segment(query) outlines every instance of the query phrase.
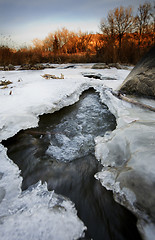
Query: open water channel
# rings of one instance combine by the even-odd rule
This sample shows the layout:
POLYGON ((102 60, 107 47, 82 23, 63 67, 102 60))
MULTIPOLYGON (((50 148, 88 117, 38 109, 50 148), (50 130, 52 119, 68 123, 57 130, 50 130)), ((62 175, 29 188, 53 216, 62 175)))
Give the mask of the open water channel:
POLYGON ((114 201, 112 193, 101 186, 100 182, 94 178, 94 174, 101 170, 102 166, 96 159, 94 153, 94 138, 97 136, 103 136, 105 132, 114 130, 116 126, 115 118, 110 112, 106 106, 102 104, 98 95, 94 90, 88 90, 83 93, 79 101, 72 106, 66 107, 57 112, 40 116, 39 127, 21 131, 13 137, 2 142, 8 149, 8 155, 19 167, 23 178, 22 189, 24 191, 40 180, 47 183, 49 191, 55 189, 55 192, 71 199, 75 204, 79 217, 87 227, 87 231, 84 239, 103 240, 136 240, 141 239, 136 226, 136 217, 123 207, 114 201))

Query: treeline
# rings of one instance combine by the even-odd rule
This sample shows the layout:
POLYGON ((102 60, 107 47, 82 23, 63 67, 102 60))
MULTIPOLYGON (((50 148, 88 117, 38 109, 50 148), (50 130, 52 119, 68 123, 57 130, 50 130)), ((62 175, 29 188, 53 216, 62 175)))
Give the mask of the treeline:
POLYGON ((44 40, 34 39, 33 42, 33 47, 28 47, 17 49, 10 48, 7 46, 0 46, 0 65, 5 66, 9 64, 17 65, 26 64, 33 64, 45 62, 57 63, 76 62, 116 62, 134 64, 138 61, 141 56, 153 46, 155 42, 155 5, 153 6, 149 3, 143 3, 137 10, 137 14, 133 17, 133 11, 131 7, 126 8, 122 7, 116 8, 108 12, 107 18, 101 20, 100 27, 101 33, 94 34, 79 32, 74 32, 70 31, 65 28, 61 29, 49 34, 44 40))
POLYGON ((125 7, 116 8, 108 13, 107 18, 102 20, 100 25, 103 36, 103 45, 99 54, 103 56, 108 61, 114 62, 116 61, 129 63, 133 63, 137 62, 142 55, 152 47, 155 43, 155 2, 153 6, 149 3, 145 3, 139 6, 136 16, 133 16, 133 12, 132 7, 124 8, 125 7))
POLYGON ((10 48, 7 46, 0 46, 0 65, 6 65, 11 64, 15 65, 26 64, 32 64, 46 62, 54 63, 75 62, 93 62, 94 59, 99 48, 102 44, 101 34, 90 34, 81 32, 74 32, 70 31, 63 27, 62 29, 48 35, 44 40, 34 39, 33 42, 33 47, 24 47, 17 50, 10 48))

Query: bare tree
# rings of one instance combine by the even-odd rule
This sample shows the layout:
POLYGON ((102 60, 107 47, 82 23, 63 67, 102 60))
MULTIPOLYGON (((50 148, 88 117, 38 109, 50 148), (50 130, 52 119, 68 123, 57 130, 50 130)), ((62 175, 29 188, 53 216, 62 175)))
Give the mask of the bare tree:
POLYGON ((149 3, 144 3, 142 6, 140 3, 137 14, 135 18, 135 28, 140 35, 141 36, 142 34, 147 32, 148 31, 148 27, 151 19, 151 4, 149 3))
POLYGON ((101 29, 103 33, 114 38, 116 38, 117 37, 119 41, 119 49, 121 49, 122 41, 122 39, 125 33, 130 32, 131 32, 133 24, 133 18, 132 11, 132 7, 125 8, 121 6, 120 8, 116 8, 108 13, 107 19, 102 21, 101 24, 101 29))
POLYGON ((56 34, 55 34, 53 42, 53 53, 56 54, 58 53, 60 46, 59 40, 56 34))
POLYGON ((150 23, 151 27, 151 31, 153 32, 153 42, 155 45, 155 0, 151 7, 151 25, 150 23))
POLYGON ((111 12, 110 10, 107 17, 108 18, 101 21, 101 25, 100 27, 102 32, 108 36, 113 36, 114 34, 114 18, 112 10, 111 12))

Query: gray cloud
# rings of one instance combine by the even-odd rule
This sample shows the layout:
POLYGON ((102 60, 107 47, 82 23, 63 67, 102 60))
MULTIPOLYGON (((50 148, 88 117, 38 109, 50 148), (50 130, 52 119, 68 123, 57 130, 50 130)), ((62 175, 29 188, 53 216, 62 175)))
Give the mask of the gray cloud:
MULTIPOLYGON (((94 21, 93 22, 99 25, 101 18, 106 17, 108 11, 116 7, 121 5, 126 6, 133 5, 136 10, 139 4, 145 2, 145 0, 64 0, 4 0, 0 0, 0 33, 8 33, 19 34, 20 31, 23 32, 23 28, 28 25, 32 25, 31 30, 34 22, 42 23, 46 23, 47 21, 49 25, 53 23, 55 27, 57 22, 59 25, 67 22, 71 24, 77 24, 77 26, 82 25, 82 20, 84 24, 94 21)), ((155 2, 153 0, 149 2, 155 2)), ((34 28, 35 31, 35 25, 34 28)))
POLYGON ((13 0, 15 1, 9 0, 1 0, 0 3, 1 18, 5 18, 6 21, 10 20, 10 17, 21 18, 22 16, 26 18, 27 17, 35 18, 35 17, 51 15, 56 14, 60 14, 72 16, 80 17, 83 15, 91 17, 98 16, 105 15, 108 10, 120 5, 137 5, 141 2, 143 2, 146 0, 107 0, 72 0, 36 0, 13 0))

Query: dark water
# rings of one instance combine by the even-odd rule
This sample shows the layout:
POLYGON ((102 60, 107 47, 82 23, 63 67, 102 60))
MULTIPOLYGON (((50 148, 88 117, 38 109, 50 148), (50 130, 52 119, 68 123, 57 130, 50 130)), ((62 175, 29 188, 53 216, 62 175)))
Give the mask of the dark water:
POLYGON ((23 178, 22 190, 26 189, 40 180, 47 182, 49 190, 55 190, 56 193, 66 196, 74 202, 79 216, 88 228, 85 239, 104 240, 136 240, 141 239, 136 227, 136 218, 127 210, 118 204, 113 200, 112 193, 101 186, 100 182, 94 178, 94 174, 101 170, 102 166, 96 161, 94 154, 94 137, 103 135, 107 131, 114 130, 116 126, 115 118, 108 110, 106 106, 101 103, 98 95, 93 91, 88 90, 82 95, 79 102, 71 106, 65 108, 53 114, 47 114, 40 117, 39 127, 19 132, 18 134, 2 143, 8 148, 8 156, 20 167, 23 178))

